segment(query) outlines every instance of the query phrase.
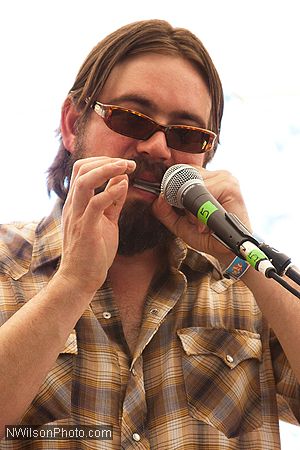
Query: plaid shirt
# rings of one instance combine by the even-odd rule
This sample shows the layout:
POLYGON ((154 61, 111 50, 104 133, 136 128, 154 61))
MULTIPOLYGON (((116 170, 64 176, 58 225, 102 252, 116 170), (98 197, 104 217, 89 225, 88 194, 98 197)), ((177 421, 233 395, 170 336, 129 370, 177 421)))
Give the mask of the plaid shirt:
MULTIPOLYGON (((153 283, 146 298, 140 335, 133 357, 129 352, 123 333, 119 315, 108 279, 95 296, 90 306, 81 317, 32 403, 22 418, 21 424, 88 425, 113 425, 113 440, 62 440, 52 441, 44 439, 0 441, 0 449, 82 449, 223 450, 272 450, 280 448, 278 419, 278 409, 285 419, 299 420, 299 388, 278 342, 263 319, 251 293, 242 283, 223 279, 215 260, 188 248, 177 239, 170 253, 170 269, 153 283)), ((0 231, 0 323, 4 322, 19 308, 45 286, 57 267, 61 250, 61 231, 60 227, 61 205, 57 204, 50 216, 39 223, 2 225, 0 231)))

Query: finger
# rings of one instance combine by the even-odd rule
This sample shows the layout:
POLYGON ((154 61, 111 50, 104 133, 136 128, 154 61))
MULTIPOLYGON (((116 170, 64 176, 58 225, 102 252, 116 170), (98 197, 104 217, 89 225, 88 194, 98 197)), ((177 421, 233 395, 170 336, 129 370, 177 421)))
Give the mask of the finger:
POLYGON ((236 196, 241 197, 240 188, 238 180, 229 172, 225 170, 211 171, 207 171, 206 169, 202 169, 201 172, 205 185, 207 189, 220 203, 227 202, 236 196))
POLYGON ((172 233, 178 236, 178 223, 183 217, 176 213, 173 207, 166 202, 166 201, 161 194, 157 200, 153 203, 152 208, 154 214, 172 233))
POLYGON ((88 158, 84 158, 76 160, 73 165, 70 179, 69 184, 68 194, 66 200, 65 205, 67 205, 73 201, 73 193, 75 185, 75 181, 77 178, 80 171, 85 166, 89 166, 92 164, 99 166, 99 164, 103 164, 104 157, 88 157, 88 158))
POLYGON ((132 160, 121 158, 98 157, 87 157, 89 158, 84 158, 75 162, 74 165, 74 178, 76 179, 77 177, 82 175, 97 167, 106 165, 107 164, 117 163, 119 161, 127 164, 128 171, 130 172, 135 169, 136 163, 132 160))
POLYGON ((73 197, 73 208, 76 215, 82 215, 90 200, 94 195, 94 192, 97 187, 103 185, 116 176, 125 174, 130 171, 132 166, 128 164, 126 160, 121 160, 121 159, 111 163, 96 167, 85 173, 77 177, 74 182, 73 197))
MULTIPOLYGON (((78 175, 78 173, 84 165, 96 164, 98 165, 102 163, 103 163, 104 157, 87 157, 89 158, 84 158, 76 160, 74 164, 73 164, 71 176, 70 181, 70 190, 72 186, 74 182, 74 181, 78 175)), ((109 162, 111 161, 106 161, 109 162)))
POLYGON ((72 198, 76 180, 83 175, 87 173, 96 168, 104 166, 107 164, 111 164, 121 162, 121 164, 127 164, 126 173, 130 173, 135 170, 136 166, 135 162, 131 160, 123 159, 119 158, 97 157, 87 157, 89 158, 84 158, 75 162, 73 168, 70 183, 69 198, 72 198))
MULTIPOLYGON (((106 208, 105 213, 106 217, 113 222, 117 223, 118 220, 122 209, 126 200, 126 198, 128 190, 129 181, 127 175, 126 176, 127 186, 123 197, 119 197, 117 201, 114 201, 110 206, 106 208)), ((114 178, 110 180, 106 188, 106 190, 111 190, 112 187, 116 184, 120 182, 122 177, 120 176, 114 178)))
POLYGON ((127 193, 128 187, 128 179, 126 175, 126 178, 122 177, 119 178, 118 182, 111 183, 104 191, 94 196, 89 203, 85 211, 84 216, 85 220, 89 223, 90 226, 97 225, 104 214, 109 220, 117 223, 118 218, 125 201, 127 193))
POLYGON ((208 228, 202 223, 192 214, 187 211, 182 214, 178 214, 174 208, 166 202, 162 195, 153 203, 153 212, 156 217, 175 235, 184 239, 188 238, 192 230, 198 233, 209 232, 208 228))

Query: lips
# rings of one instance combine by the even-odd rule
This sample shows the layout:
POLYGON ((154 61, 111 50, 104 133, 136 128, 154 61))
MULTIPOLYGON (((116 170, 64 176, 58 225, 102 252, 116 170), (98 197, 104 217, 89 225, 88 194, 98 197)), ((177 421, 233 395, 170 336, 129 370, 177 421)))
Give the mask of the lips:
POLYGON ((161 182, 164 174, 167 169, 163 163, 150 161, 144 157, 138 156, 134 159, 136 163, 136 170, 129 175, 130 185, 134 187, 151 193, 157 196, 161 193, 160 192, 161 182))

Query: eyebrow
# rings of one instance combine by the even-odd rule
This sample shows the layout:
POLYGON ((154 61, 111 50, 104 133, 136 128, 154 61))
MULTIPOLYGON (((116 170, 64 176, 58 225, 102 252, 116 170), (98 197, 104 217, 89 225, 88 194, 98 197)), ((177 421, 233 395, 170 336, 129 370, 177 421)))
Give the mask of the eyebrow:
MULTIPOLYGON (((148 98, 142 95, 138 94, 133 94, 129 93, 116 97, 115 97, 110 100, 110 104, 117 105, 121 102, 131 102, 135 103, 145 109, 151 111, 151 113, 155 113, 159 110, 158 106, 152 101, 148 98)), ((183 110, 176 110, 171 113, 171 120, 179 121, 183 120, 184 121, 194 122, 198 127, 204 128, 208 127, 205 121, 200 115, 192 113, 186 110, 182 109, 183 110)))

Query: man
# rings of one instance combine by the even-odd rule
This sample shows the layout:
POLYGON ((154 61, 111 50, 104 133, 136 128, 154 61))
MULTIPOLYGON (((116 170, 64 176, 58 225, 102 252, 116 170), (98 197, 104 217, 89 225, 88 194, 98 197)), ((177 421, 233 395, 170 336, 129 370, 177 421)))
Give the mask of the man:
POLYGON ((201 42, 187 30, 172 28, 167 22, 151 20, 128 25, 111 34, 94 48, 82 66, 62 109, 61 129, 62 145, 49 171, 48 186, 61 197, 52 214, 40 223, 1 227, 1 263, 0 267, 2 326, 0 330, 1 430, 8 424, 44 425, 113 426, 113 440, 86 439, 50 441, 41 438, 28 441, 1 440, 0 448, 61 449, 121 449, 279 449, 278 410, 294 420, 299 419, 299 331, 300 307, 293 296, 251 268, 243 273, 239 280, 225 279, 222 274, 235 258, 232 252, 219 243, 192 215, 172 208, 155 190, 167 168, 178 163, 190 164, 200 171, 209 190, 227 210, 235 213, 250 230, 247 211, 236 180, 226 171, 211 172, 204 168, 215 151, 222 116, 223 96, 218 74, 201 42))

